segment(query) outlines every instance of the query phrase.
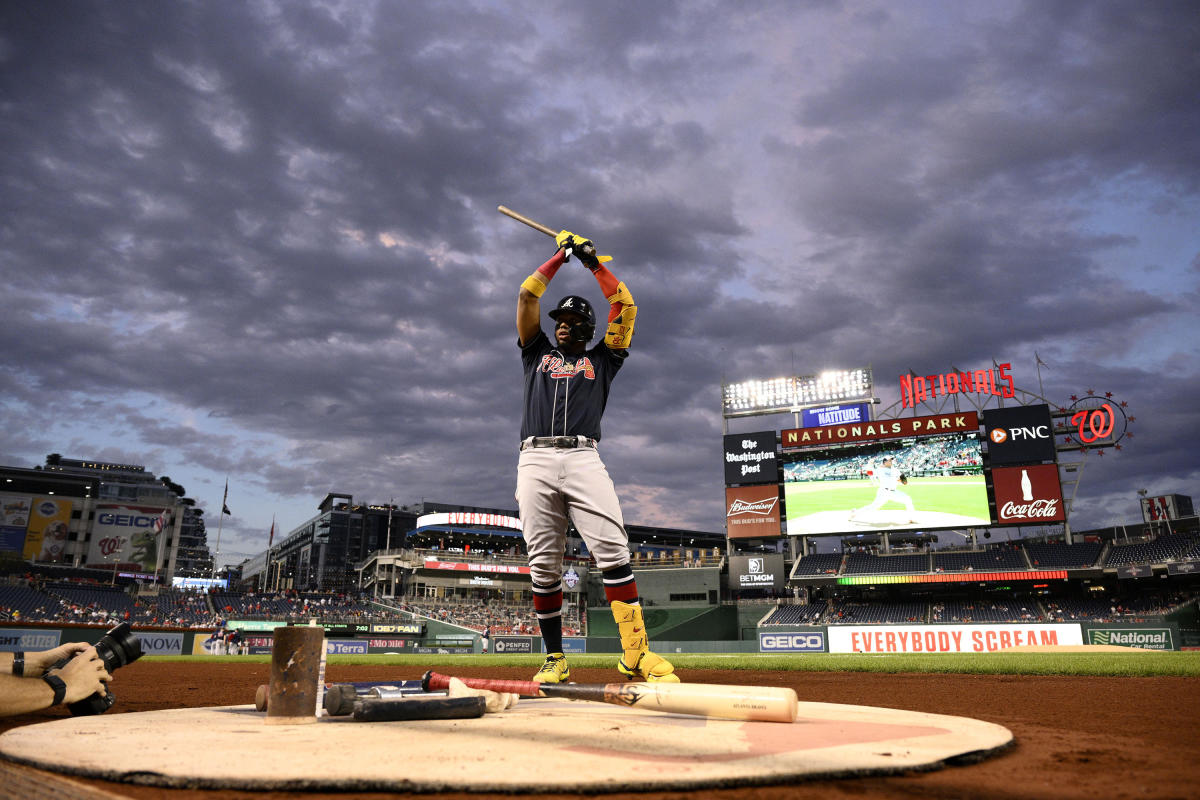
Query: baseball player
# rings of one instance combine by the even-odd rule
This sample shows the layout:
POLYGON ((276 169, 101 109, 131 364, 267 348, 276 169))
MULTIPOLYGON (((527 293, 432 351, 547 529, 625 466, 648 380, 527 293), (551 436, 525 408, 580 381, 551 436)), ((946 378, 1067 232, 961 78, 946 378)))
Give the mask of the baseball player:
POLYGON ((850 511, 849 520, 854 520, 858 513, 865 511, 874 511, 887 502, 895 502, 902 503, 908 511, 910 516, 909 523, 917 523, 911 516, 916 513, 911 497, 897 487, 901 484, 907 484, 907 477, 898 469, 894 467, 894 459, 890 456, 885 456, 882 460, 881 464, 868 472, 871 481, 877 484, 877 491, 874 499, 869 505, 850 511))
POLYGON ((556 238, 559 250, 522 283, 517 304, 517 327, 524 371, 524 400, 516 493, 531 572, 533 603, 548 657, 533 680, 551 683, 567 682, 570 674, 562 643, 562 571, 568 522, 573 522, 603 575, 603 585, 620 633, 623 652, 616 669, 627 677, 656 682, 679 682, 671 664, 650 650, 634 574, 631 569, 627 534, 614 485, 598 453, 602 418, 612 381, 627 356, 637 310, 630 292, 603 264, 609 257, 596 256, 591 241, 564 230, 556 238), (555 323, 552 341, 541 328, 540 300, 553 276, 573 253, 592 272, 610 305, 604 339, 589 347, 596 329, 596 313, 585 298, 573 295, 564 296, 549 314, 555 323))

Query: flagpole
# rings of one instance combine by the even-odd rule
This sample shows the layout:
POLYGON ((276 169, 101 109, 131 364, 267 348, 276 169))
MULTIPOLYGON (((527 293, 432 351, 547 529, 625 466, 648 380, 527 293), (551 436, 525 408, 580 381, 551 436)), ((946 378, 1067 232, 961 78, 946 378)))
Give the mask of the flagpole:
POLYGON ((211 580, 215 582, 215 576, 217 569, 217 561, 219 556, 221 535, 223 527, 223 518, 226 512, 228 492, 228 477, 226 480, 222 503, 219 515, 218 535, 216 545, 216 550, 213 559, 213 567, 211 576, 211 580))

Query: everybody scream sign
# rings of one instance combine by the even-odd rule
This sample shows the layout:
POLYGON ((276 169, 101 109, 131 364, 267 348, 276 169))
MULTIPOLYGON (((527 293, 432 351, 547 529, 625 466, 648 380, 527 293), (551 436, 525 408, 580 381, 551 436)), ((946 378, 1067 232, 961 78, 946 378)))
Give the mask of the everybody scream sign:
POLYGON ((985 625, 845 626, 828 626, 829 653, 978 653, 999 651, 1016 647, 1075 645, 1083 644, 1080 624, 991 624, 985 625))

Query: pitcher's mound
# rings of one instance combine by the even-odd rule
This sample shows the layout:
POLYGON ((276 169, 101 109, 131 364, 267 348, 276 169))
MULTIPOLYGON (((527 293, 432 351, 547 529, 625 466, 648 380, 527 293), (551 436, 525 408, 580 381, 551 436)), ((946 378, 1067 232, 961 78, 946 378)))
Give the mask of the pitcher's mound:
POLYGON ((476 719, 367 723, 340 716, 301 726, 265 725, 265 716, 248 706, 189 709, 70 718, 13 729, 0 736, 0 754, 14 761, 57 772, 130 783, 190 789, 349 791, 616 792, 785 783, 805 779, 927 769, 980 758, 1012 744, 1012 734, 1001 726, 972 719, 870 707, 801 702, 797 723, 741 722, 659 713, 596 703, 551 699, 522 699, 514 709, 476 719))

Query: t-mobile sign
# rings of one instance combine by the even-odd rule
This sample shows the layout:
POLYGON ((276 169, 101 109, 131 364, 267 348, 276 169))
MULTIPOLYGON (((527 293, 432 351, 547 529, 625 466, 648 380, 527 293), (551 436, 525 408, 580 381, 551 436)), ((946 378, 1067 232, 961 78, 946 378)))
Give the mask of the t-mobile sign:
POLYGON ((997 522, 1001 525, 1041 523, 1063 521, 1066 517, 1057 464, 1024 466, 991 469, 993 483, 997 522))

